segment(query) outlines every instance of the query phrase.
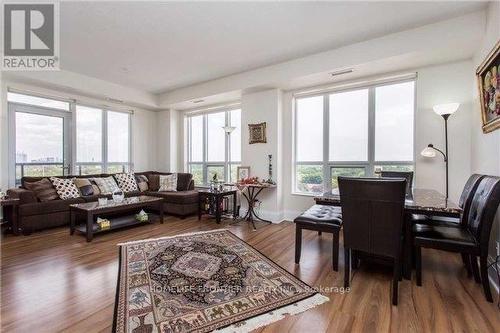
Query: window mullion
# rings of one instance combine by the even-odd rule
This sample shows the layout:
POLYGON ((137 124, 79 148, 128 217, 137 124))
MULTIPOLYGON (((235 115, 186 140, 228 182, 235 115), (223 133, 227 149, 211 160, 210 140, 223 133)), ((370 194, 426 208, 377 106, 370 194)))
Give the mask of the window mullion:
POLYGON ((375 88, 370 86, 368 97, 369 100, 368 105, 369 110, 368 111, 368 167, 368 171, 367 176, 374 176, 375 145, 375 88))
POLYGON ((104 174, 108 172, 108 128, 107 124, 108 116, 108 111, 103 109, 102 112, 102 162, 101 166, 104 174))
POLYGON ((205 184, 209 183, 208 182, 207 158, 208 132, 207 126, 208 128, 207 114, 203 115, 203 134, 202 132, 203 138, 203 145, 202 143, 203 149, 203 183, 205 184))
POLYGON ((323 169, 323 188, 325 192, 331 192, 331 179, 330 170, 328 166, 329 158, 329 119, 330 115, 329 108, 329 94, 325 94, 323 97, 323 166, 322 171, 323 169))

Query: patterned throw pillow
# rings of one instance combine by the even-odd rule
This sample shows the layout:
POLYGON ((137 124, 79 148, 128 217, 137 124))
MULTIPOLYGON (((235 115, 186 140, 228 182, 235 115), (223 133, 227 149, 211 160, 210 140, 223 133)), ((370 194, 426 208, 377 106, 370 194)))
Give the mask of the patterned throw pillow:
POLYGON ((77 187, 82 195, 83 196, 89 196, 94 195, 94 191, 91 183, 89 179, 85 178, 75 178, 74 182, 77 187))
POLYGON ((168 175, 160 175, 159 178, 160 187, 158 191, 160 192, 165 191, 177 191, 177 175, 175 172, 174 174, 168 175))
POLYGON ((148 178, 144 175, 135 175, 135 179, 139 188, 140 193, 141 192, 144 192, 148 190, 149 188, 148 182, 148 178))
POLYGON ((110 177, 100 178, 95 178, 93 179, 99 188, 101 194, 111 194, 116 191, 118 190, 119 191, 120 189, 116 183, 116 182, 112 176, 108 176, 110 177))
POLYGON ((138 187, 133 173, 128 174, 126 173, 118 173, 120 174, 115 174, 114 177, 116 180, 120 189, 124 192, 127 192, 138 191, 138 187))
POLYGON ((64 200, 73 198, 77 198, 80 197, 80 193, 79 193, 78 189, 74 183, 74 179, 68 178, 69 179, 65 179, 54 177, 50 177, 50 179, 60 198, 64 200))

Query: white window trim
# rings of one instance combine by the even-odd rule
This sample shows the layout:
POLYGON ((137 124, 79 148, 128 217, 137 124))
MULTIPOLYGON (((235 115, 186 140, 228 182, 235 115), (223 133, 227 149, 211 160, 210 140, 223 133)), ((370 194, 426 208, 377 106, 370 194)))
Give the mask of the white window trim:
POLYGON ((232 181, 230 178, 231 165, 240 165, 242 161, 235 161, 231 160, 229 164, 229 158, 231 150, 231 136, 229 136, 224 133, 225 137, 225 157, 224 161, 208 161, 208 153, 207 148, 208 136, 208 127, 207 116, 210 114, 225 112, 225 126, 230 126, 231 122, 230 113, 235 110, 241 110, 241 106, 238 102, 234 104, 227 105, 217 108, 213 108, 202 110, 195 110, 185 113, 184 115, 186 122, 186 154, 185 171, 190 172, 191 165, 202 165, 203 184, 200 185, 203 186, 209 184, 208 175, 208 167, 215 166, 224 166, 224 181, 228 182, 232 181), (191 118, 196 117, 197 116, 203 116, 203 125, 202 123, 203 131, 202 135, 203 137, 203 144, 202 161, 191 161, 191 118))
POLYGON ((304 93, 297 92, 293 97, 292 102, 292 165, 291 176, 292 180, 291 195, 314 197, 319 195, 317 193, 299 192, 297 188, 296 170, 298 165, 321 165, 323 172, 323 192, 332 192, 331 181, 331 167, 364 167, 366 171, 366 176, 373 177, 375 166, 393 165, 411 165, 416 175, 415 150, 416 152, 416 140, 415 136, 416 132, 416 76, 396 80, 390 80, 363 85, 356 85, 345 88, 334 88, 327 90, 322 90, 318 92, 304 93), (378 87, 403 83, 414 82, 414 101, 413 124, 413 161, 375 161, 375 89, 378 87), (368 89, 368 161, 329 161, 329 95, 336 93, 354 91, 364 89, 368 89), (297 152, 297 100, 304 98, 314 97, 317 96, 323 96, 323 160, 310 162, 296 160, 297 152))

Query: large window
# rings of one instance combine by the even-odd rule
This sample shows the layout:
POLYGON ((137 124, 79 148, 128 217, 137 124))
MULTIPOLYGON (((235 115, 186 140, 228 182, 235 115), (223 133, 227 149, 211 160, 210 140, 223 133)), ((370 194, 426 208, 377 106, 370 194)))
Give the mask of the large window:
POLYGON ((375 167, 384 170, 414 170, 414 132, 414 80, 403 82, 371 86, 344 91, 330 92, 313 96, 295 97, 295 144, 294 193, 317 194, 338 188, 337 177, 342 176, 373 176, 375 167))
POLYGON ((236 181, 236 172, 241 160, 241 109, 231 109, 201 114, 187 115, 186 119, 187 131, 187 163, 188 171, 193 174, 195 184, 199 186, 206 184, 216 175, 219 180, 224 180, 228 182, 232 182, 236 181))
POLYGON ((76 159, 77 173, 83 175, 101 173, 115 173, 124 172, 130 170, 130 114, 126 113, 104 110, 80 105, 76 105, 76 159))
POLYGON ((80 105, 75 102, 30 95, 9 91, 7 95, 9 111, 9 145, 11 170, 9 177, 11 182, 20 183, 22 176, 53 176, 73 174, 91 174, 124 172, 131 169, 130 143, 131 137, 131 114, 127 112, 120 112, 80 105))

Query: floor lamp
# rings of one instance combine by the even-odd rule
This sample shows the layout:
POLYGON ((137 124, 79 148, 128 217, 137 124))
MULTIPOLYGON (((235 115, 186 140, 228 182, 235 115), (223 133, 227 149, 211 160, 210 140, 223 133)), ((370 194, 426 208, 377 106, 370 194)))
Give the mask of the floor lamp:
POLYGON ((449 176, 448 167, 449 160, 448 147, 448 127, 447 122, 450 115, 456 112, 460 104, 458 103, 449 103, 447 104, 442 104, 434 106, 433 109, 435 113, 443 117, 444 121, 445 133, 445 152, 435 147, 432 143, 427 146, 421 153, 422 156, 427 157, 434 158, 437 152, 441 153, 444 159, 446 170, 446 200, 449 196, 449 191, 448 180, 449 176))
MULTIPOLYGON (((229 143, 228 147, 230 144, 230 136, 232 132, 237 128, 233 126, 224 126, 222 127, 227 136, 228 140, 226 141, 229 143)), ((229 149, 228 156, 228 167, 229 176, 228 178, 230 183, 232 181, 231 176, 231 152, 229 149)))

